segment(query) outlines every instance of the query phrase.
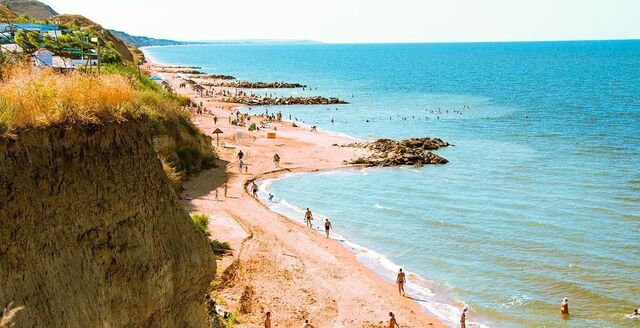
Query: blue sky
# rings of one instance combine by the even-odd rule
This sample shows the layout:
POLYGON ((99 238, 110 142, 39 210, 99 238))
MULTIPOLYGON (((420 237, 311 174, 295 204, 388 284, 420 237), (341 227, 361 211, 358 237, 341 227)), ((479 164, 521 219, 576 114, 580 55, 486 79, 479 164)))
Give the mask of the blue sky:
POLYGON ((61 13, 83 14, 109 28, 124 30, 132 34, 183 40, 287 39, 301 39, 340 43, 351 42, 438 42, 615 39, 640 39, 640 0, 448 0, 224 0, 182 0, 169 2, 158 0, 102 0, 98 1, 76 0, 43 0, 61 13))

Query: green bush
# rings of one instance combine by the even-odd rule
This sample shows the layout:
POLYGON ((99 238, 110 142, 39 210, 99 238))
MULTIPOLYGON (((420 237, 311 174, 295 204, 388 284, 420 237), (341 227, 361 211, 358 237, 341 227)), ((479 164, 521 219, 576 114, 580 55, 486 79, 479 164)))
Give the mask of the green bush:
POLYGON ((200 231, 204 234, 207 234, 208 230, 208 223, 209 219, 207 215, 199 213, 192 213, 191 216, 193 222, 198 229, 200 231))
POLYGON ((231 311, 226 319, 221 316, 216 316, 212 321, 212 327, 217 328, 232 328, 235 323, 238 323, 235 313, 232 312, 231 311))
POLYGON ((254 131, 257 130, 257 127, 255 123, 251 123, 249 126, 248 130, 250 131, 254 131))
POLYGON ((197 173, 205 169, 215 167, 215 162, 216 158, 214 154, 204 154, 196 148, 184 148, 177 151, 177 158, 170 158, 170 160, 175 160, 173 164, 176 166, 177 171, 182 171, 189 175, 197 173))
POLYGON ((222 256, 227 255, 231 253, 231 248, 228 242, 221 242, 217 240, 214 240, 210 242, 210 243, 212 250, 213 251, 215 255, 222 256))

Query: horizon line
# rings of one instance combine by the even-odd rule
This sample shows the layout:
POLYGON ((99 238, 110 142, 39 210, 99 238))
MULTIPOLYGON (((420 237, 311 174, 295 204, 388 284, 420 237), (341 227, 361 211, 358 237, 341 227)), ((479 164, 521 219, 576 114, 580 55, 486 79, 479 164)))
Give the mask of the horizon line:
MULTIPOLYGON (((570 42, 596 42, 619 41, 640 41, 640 37, 634 38, 614 38, 592 39, 560 39, 538 40, 493 40, 471 41, 366 41, 360 42, 356 41, 342 42, 332 42, 303 39, 233 39, 211 40, 179 40, 168 38, 162 38, 148 37, 154 39, 180 42, 187 45, 222 44, 237 44, 241 43, 248 44, 267 44, 272 43, 289 44, 298 43, 334 45, 382 45, 387 44, 391 45, 396 44, 451 44, 475 44, 510 43, 547 43, 570 42)), ((160 46, 146 46, 149 47, 162 47, 160 46)))

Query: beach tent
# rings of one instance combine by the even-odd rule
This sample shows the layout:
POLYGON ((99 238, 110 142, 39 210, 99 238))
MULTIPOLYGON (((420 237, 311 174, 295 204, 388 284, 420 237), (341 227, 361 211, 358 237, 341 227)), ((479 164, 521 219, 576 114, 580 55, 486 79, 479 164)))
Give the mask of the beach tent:
POLYGON ((154 81, 162 81, 164 80, 161 76, 155 75, 151 77, 150 76, 149 80, 154 81))

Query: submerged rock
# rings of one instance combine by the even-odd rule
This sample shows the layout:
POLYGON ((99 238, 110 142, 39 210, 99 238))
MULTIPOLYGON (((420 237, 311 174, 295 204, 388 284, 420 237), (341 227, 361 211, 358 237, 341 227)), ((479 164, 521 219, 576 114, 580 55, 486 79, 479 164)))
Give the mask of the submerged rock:
POLYGON ((353 160, 348 164, 353 164, 369 166, 381 166, 385 167, 392 166, 401 166, 405 165, 420 166, 430 164, 447 164, 448 160, 430 151, 451 145, 447 142, 437 138, 426 138, 414 138, 396 141, 388 139, 381 139, 371 142, 360 142, 343 145, 343 147, 363 148, 370 151, 370 155, 353 160))

